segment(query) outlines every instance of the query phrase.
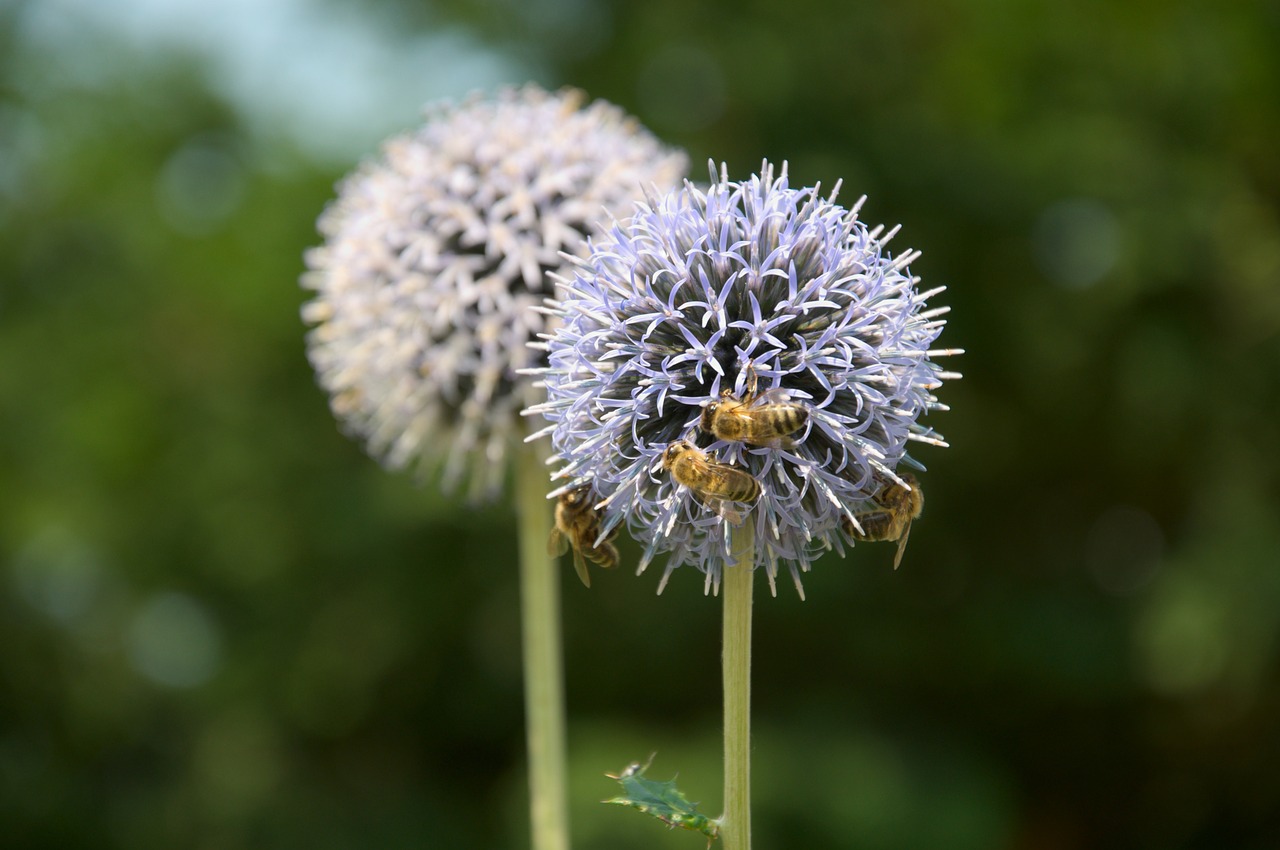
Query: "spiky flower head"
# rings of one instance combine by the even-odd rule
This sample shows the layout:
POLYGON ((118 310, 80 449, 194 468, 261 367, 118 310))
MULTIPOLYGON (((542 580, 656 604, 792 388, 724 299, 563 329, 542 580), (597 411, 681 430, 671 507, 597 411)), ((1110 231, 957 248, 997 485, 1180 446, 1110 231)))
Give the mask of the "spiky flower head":
POLYGON ((302 285, 317 294, 303 309, 304 321, 314 325, 308 336, 308 355, 342 425, 390 468, 443 465, 446 488, 469 470, 472 495, 493 496, 501 487, 508 444, 522 436, 517 412, 542 397, 520 370, 536 362, 526 344, 544 329, 545 317, 534 309, 550 292, 547 272, 567 270, 563 254, 583 254, 595 221, 607 220, 606 211, 625 212, 650 186, 671 187, 685 174, 685 156, 666 148, 618 108, 601 100, 584 107, 584 95, 572 90, 554 94, 529 86, 430 107, 420 129, 384 143, 380 156, 346 178, 318 223, 325 244, 308 251, 302 285))
POLYGON ((944 371, 931 359, 951 352, 930 348, 944 325, 945 308, 926 309, 926 300, 943 289, 921 292, 907 268, 919 252, 888 253, 885 246, 894 233, 868 228, 856 217, 860 202, 847 210, 814 188, 790 188, 785 163, 778 177, 766 161, 759 175, 737 184, 711 166, 711 187, 703 191, 691 185, 647 202, 592 243, 590 254, 576 264, 552 310, 563 321, 543 343, 550 359, 541 373, 548 399, 526 412, 546 416, 564 488, 593 487, 604 512, 601 534, 623 523, 644 546, 641 571, 658 552, 670 553, 659 591, 677 566, 690 563, 706 573, 705 588, 718 590, 720 571, 729 558, 732 525, 753 523, 756 566, 765 566, 774 592, 779 560, 787 562, 801 595, 800 575, 822 551, 852 545, 856 519, 883 489, 902 482, 899 464, 922 468, 907 452, 909 441, 946 445, 919 417, 942 406, 933 393, 945 379, 960 376, 944 371), (784 406, 803 427, 778 439, 722 439, 706 427, 708 406, 728 401, 753 416, 762 396, 784 406), (723 480, 726 466, 742 500, 731 504, 704 481, 680 482, 671 459, 689 450, 682 440, 692 442, 702 471, 723 480))

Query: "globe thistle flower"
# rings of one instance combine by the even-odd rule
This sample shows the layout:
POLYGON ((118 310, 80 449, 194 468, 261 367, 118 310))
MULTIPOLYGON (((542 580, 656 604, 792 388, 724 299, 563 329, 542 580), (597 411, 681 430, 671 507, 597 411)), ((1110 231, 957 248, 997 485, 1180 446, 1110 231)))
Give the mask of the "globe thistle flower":
POLYGON ((643 204, 593 242, 549 310, 563 322, 539 344, 548 352, 548 365, 539 371, 548 399, 526 412, 547 417, 562 488, 593 487, 602 511, 602 535, 623 523, 644 546, 640 572, 658 552, 670 553, 659 592, 677 566, 691 563, 706 574, 705 589, 718 591, 721 568, 731 561, 731 528, 742 521, 753 524, 756 566, 765 566, 774 593, 779 560, 787 562, 802 598, 800 575, 820 553, 854 544, 858 513, 875 508, 873 497, 892 485, 905 485, 899 464, 924 469, 908 452, 909 442, 947 445, 920 417, 929 411, 946 409, 933 394, 943 381, 960 375, 942 370, 932 359, 955 352, 931 348, 944 324, 945 307, 926 309, 926 301, 944 288, 921 292, 907 269, 919 252, 888 253, 886 244, 897 230, 869 229, 856 217, 862 200, 847 210, 812 188, 791 189, 784 164, 778 177, 766 161, 759 175, 739 184, 711 168, 712 185, 704 191, 691 185, 643 204), (766 440, 722 439, 706 427, 709 406, 767 395, 793 414, 789 434, 766 440), (670 460, 691 448, 721 474, 753 477, 759 487, 742 486, 731 511, 704 489, 682 485, 670 460))
POLYGON ((583 254, 594 222, 630 207, 648 185, 673 186, 685 172, 684 155, 669 150, 615 106, 599 100, 583 108, 584 96, 575 90, 552 94, 530 86, 428 108, 423 127, 384 143, 379 157, 345 179, 318 223, 325 244, 307 252, 303 285, 317 294, 302 310, 309 325, 308 355, 343 427, 389 468, 442 466, 446 489, 469 472, 472 496, 494 496, 501 486, 508 443, 517 435, 518 411, 541 397, 520 371, 536 362, 526 344, 545 328, 545 316, 533 309, 550 291, 547 272, 567 269, 566 255, 583 254))

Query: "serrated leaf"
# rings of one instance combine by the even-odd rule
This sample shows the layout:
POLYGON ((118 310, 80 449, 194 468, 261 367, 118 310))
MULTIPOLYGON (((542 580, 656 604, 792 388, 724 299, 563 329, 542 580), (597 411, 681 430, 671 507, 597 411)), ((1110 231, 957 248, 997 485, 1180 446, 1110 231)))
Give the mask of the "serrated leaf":
POLYGON ((622 787, 624 794, 603 802, 628 806, 657 818, 672 828, 678 827, 700 833, 708 838, 708 848, 718 835, 719 822, 698 812, 696 803, 690 803, 686 796, 676 788, 675 780, 659 781, 649 779, 643 776, 650 763, 634 762, 617 775, 605 774, 611 778, 617 780, 622 787))

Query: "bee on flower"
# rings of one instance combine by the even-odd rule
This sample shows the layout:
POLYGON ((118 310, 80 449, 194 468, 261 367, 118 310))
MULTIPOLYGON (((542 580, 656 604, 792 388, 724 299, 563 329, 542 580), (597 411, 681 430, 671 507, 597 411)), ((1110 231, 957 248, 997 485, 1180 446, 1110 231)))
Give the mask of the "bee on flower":
POLYGON ((573 263, 549 309, 561 322, 533 345, 547 353, 547 366, 531 370, 546 388, 547 399, 525 411, 546 418, 562 492, 591 482, 606 531, 622 525, 644 546, 641 570, 660 552, 669 555, 659 591, 677 567, 689 563, 705 573, 705 589, 717 590, 724 565, 732 562, 731 529, 744 522, 753 530, 755 566, 765 568, 773 591, 780 561, 787 564, 801 596, 800 576, 821 553, 863 541, 906 538, 860 525, 883 509, 884 496, 916 479, 898 467, 924 468, 908 451, 912 444, 947 445, 922 417, 945 408, 934 392, 959 374, 942 369, 936 360, 959 351, 934 347, 948 308, 927 305, 943 288, 922 291, 908 268, 919 252, 890 253, 886 246, 896 232, 869 228, 857 218, 862 201, 847 209, 813 188, 791 188, 785 171, 765 162, 759 174, 739 183, 711 167, 711 186, 654 194, 590 242, 589 254, 573 263))

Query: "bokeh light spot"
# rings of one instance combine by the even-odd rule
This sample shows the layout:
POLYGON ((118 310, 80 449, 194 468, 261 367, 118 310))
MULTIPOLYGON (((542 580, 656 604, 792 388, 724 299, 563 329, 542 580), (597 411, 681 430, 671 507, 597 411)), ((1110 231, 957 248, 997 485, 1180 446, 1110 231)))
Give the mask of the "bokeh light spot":
POLYGON ((70 625, 79 620, 87 613, 102 585, 102 566, 97 553, 86 543, 66 528, 52 525, 35 534, 17 553, 12 565, 12 578, 19 596, 34 608, 64 625, 70 625))
POLYGON ((1041 270, 1049 279, 1065 288, 1079 289, 1094 285, 1111 271, 1119 257, 1121 238, 1118 222, 1110 209, 1095 199, 1075 198, 1057 201, 1042 212, 1034 226, 1033 245, 1036 260, 1041 270))
POLYGON ((1215 682, 1223 672, 1228 656, 1229 642, 1223 610, 1209 589, 1184 580, 1166 588, 1137 623, 1135 641, 1141 675, 1154 690, 1171 695, 1183 695, 1201 690, 1215 682))
POLYGON ((204 606, 188 595, 175 592, 163 592, 155 595, 142 606, 130 625, 127 644, 130 661, 138 673, 159 684, 176 688, 194 687, 208 681, 216 671, 221 660, 222 640, 218 627, 204 606))
POLYGON ((174 153, 163 166, 157 177, 155 189, 157 206, 164 220, 179 233, 195 236, 212 233, 239 208, 245 195, 246 179, 242 165, 227 139, 210 135, 202 135, 190 141, 174 153))

